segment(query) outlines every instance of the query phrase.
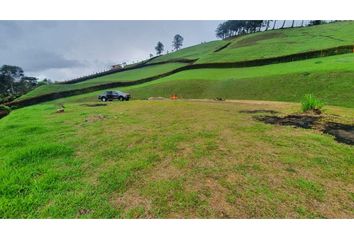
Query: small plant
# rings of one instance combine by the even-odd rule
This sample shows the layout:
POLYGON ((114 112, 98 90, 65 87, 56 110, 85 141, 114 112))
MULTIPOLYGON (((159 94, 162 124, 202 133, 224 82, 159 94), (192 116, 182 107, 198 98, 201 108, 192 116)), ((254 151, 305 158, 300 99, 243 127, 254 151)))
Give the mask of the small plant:
POLYGON ((317 113, 321 113, 321 109, 323 108, 324 104, 321 100, 316 98, 316 97, 311 94, 306 94, 301 102, 302 111, 304 112, 311 111, 311 110, 317 113))

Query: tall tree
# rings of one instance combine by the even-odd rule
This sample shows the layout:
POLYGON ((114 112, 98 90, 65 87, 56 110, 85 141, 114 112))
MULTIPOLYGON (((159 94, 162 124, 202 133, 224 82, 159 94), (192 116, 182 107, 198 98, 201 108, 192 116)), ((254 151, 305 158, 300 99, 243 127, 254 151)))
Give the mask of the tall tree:
POLYGON ((266 20, 265 23, 266 26, 265 30, 266 32, 269 28, 270 24, 272 20, 266 20))
POLYGON ((309 24, 309 26, 318 25, 325 23, 325 21, 319 20, 311 20, 309 24))
POLYGON ((274 22, 272 30, 274 30, 276 25, 277 20, 274 20, 274 22))
POLYGON ((182 47, 184 38, 179 34, 176 34, 173 39, 172 45, 173 43, 173 47, 175 50, 179 50, 182 47))
POLYGON ((285 25, 286 21, 287 20, 283 20, 283 25, 282 23, 281 29, 283 29, 285 25))
POLYGON ((1 101, 11 101, 17 97, 33 89, 38 85, 37 78, 33 77, 29 77, 24 75, 24 71, 20 67, 16 66, 4 65, 0 68, 0 97, 1 101))
POLYGON ((249 33, 253 33, 261 30, 262 26, 264 26, 265 22, 266 21, 260 20, 229 20, 220 24, 219 24, 216 30, 216 36, 223 39, 229 37, 245 34, 249 33))
POLYGON ((161 54, 164 50, 164 45, 159 41, 156 46, 155 48, 157 55, 161 55, 161 54))
POLYGON ((304 25, 303 26, 304 20, 302 20, 301 25, 302 28, 304 25))
POLYGON ((291 28, 295 27, 294 26, 295 20, 292 20, 292 23, 291 28))
POLYGON ((15 95, 16 93, 15 88, 14 86, 16 81, 20 81, 21 79, 24 75, 24 71, 20 67, 7 65, 3 65, 0 69, 0 73, 3 77, 2 78, 2 84, 4 84, 8 87, 8 91, 10 91, 12 95, 15 95))

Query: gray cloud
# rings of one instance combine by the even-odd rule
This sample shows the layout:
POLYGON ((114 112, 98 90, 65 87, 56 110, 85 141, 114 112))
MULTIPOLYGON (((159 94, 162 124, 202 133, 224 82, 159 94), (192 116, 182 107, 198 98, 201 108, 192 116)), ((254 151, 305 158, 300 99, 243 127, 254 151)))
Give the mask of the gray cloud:
POLYGON ((50 69, 73 68, 81 67, 85 66, 85 64, 77 60, 73 59, 67 59, 63 56, 58 54, 58 53, 43 51, 35 50, 31 50, 33 51, 24 51, 22 57, 23 61, 24 60, 22 64, 20 63, 21 66, 27 71, 33 72, 46 70, 50 69))
POLYGON ((176 33, 180 33, 185 39, 184 43, 185 47, 197 44, 203 41, 215 40, 214 30, 220 21, 0 21, 0 65, 5 64, 17 65, 23 67, 26 73, 50 78, 54 80, 63 80, 102 70, 116 63, 136 61, 148 58, 150 53, 155 53, 154 47, 158 41, 163 41, 166 50, 171 50, 172 38, 176 33))

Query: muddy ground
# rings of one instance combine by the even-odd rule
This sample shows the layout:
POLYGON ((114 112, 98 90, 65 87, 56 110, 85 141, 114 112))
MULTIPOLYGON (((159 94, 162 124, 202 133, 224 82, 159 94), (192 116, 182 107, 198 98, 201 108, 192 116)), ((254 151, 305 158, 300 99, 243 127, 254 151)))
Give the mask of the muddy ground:
MULTIPOLYGON (((322 133, 329 134, 335 137, 336 142, 344 143, 350 145, 354 145, 354 125, 345 124, 326 120, 326 116, 322 115, 295 114, 291 114, 283 117, 271 115, 259 116, 253 116, 257 120, 269 124, 285 126, 291 126, 303 128, 308 129, 315 129, 321 131, 322 133)), ((264 110, 255 110, 251 111, 248 111, 248 113, 264 113, 268 112, 274 114, 274 111, 264 110)))

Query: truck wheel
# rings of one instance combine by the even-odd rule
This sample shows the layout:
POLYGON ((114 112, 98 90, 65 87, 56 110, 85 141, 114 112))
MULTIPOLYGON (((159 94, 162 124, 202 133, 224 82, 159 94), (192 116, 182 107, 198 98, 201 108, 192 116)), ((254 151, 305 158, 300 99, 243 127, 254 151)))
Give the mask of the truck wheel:
POLYGON ((124 99, 121 95, 118 99, 119 101, 123 101, 124 99))
POLYGON ((102 102, 106 102, 107 100, 107 98, 106 97, 102 97, 101 100, 102 102))

